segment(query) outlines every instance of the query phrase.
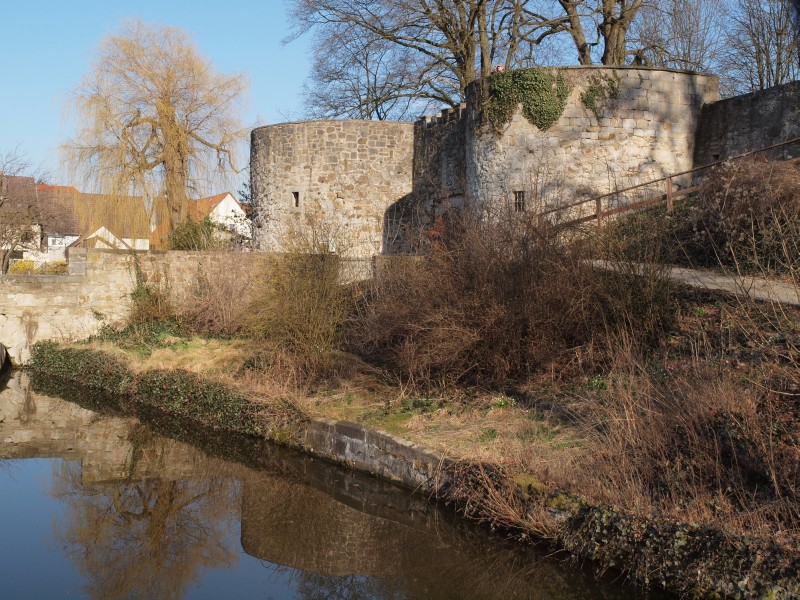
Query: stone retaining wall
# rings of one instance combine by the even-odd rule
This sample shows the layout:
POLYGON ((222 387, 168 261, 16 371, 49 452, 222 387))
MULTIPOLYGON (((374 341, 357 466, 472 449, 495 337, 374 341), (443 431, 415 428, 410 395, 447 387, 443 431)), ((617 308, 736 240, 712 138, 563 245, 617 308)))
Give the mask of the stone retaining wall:
POLYGON ((69 272, 85 273, 62 276, 0 276, 0 342, 8 348, 11 359, 15 364, 23 364, 28 360, 31 345, 40 340, 52 340, 67 341, 81 339, 95 334, 104 323, 118 322, 127 316, 130 308, 130 295, 134 288, 133 256, 129 253, 95 250, 90 251, 72 250, 71 259, 75 263, 69 272))
MULTIPOLYGON (((221 252, 135 252, 87 249, 72 249, 69 258, 69 274, 57 276, 27 275, 0 275, 0 344, 6 347, 13 364, 24 364, 29 358, 31 345, 40 340, 74 341, 95 335, 104 324, 118 324, 128 318, 131 306, 131 295, 135 288, 137 267, 144 284, 164 293, 173 307, 179 311, 186 308, 201 292, 203 286, 217 286, 216 291, 207 295, 210 299, 239 301, 248 296, 263 277, 267 264, 276 257, 266 253, 221 252)), ((345 283, 371 278, 374 265, 369 258, 342 258, 341 277, 345 283)))
POLYGON ((442 469, 452 464, 452 460, 408 440, 353 423, 316 418, 303 427, 296 440, 305 451, 333 462, 369 473, 412 489, 431 493, 435 491, 437 478, 442 469))

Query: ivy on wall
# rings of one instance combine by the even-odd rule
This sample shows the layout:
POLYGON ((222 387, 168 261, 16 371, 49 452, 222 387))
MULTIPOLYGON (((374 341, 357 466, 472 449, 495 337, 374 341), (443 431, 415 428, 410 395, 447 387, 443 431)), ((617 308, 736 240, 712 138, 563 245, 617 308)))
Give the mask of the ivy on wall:
POLYGON ((498 131, 510 121, 519 104, 523 104, 523 114, 528 121, 543 131, 549 129, 563 114, 571 88, 568 84, 562 71, 547 69, 531 68, 495 73, 489 78, 487 97, 484 106, 484 114, 489 123, 498 131))
POLYGON ((620 83, 619 76, 614 72, 610 75, 601 73, 592 75, 589 80, 589 86, 581 93, 580 98, 582 105, 587 109, 591 110, 597 119, 599 120, 608 100, 613 100, 619 97, 619 89, 620 83))

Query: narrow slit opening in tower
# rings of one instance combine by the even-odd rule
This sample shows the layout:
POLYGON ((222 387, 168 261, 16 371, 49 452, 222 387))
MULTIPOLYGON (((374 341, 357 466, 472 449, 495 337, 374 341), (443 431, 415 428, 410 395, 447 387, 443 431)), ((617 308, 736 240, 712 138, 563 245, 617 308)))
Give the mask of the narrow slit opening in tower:
POLYGON ((514 199, 514 208, 515 212, 524 212, 526 207, 525 206, 525 191, 513 191, 514 199))

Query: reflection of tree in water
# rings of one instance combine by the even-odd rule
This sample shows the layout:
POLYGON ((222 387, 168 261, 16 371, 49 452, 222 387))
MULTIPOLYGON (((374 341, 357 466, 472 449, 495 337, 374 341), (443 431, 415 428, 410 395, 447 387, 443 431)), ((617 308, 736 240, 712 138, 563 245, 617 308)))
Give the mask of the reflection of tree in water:
POLYGON ((403 591, 398 582, 356 575, 342 576, 335 576, 304 572, 299 575, 296 591, 297 595, 304 600, 403 600, 409 596, 403 591))
POLYGON ((213 478, 177 481, 161 480, 110 482, 82 485, 80 463, 62 461, 56 466, 52 495, 68 504, 63 523, 56 526, 55 537, 57 544, 63 545, 81 573, 89 579, 86 592, 95 598, 179 598, 199 577, 204 569, 226 567, 235 562, 237 554, 228 544, 231 521, 237 513, 230 510, 237 493, 235 481, 229 479, 213 478))

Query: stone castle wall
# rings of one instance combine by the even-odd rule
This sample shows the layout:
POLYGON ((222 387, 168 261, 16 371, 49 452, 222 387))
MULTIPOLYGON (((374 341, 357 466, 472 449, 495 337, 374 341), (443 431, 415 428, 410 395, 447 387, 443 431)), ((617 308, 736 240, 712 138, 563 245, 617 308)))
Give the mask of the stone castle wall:
POLYGON ((31 345, 40 340, 72 340, 85 338, 96 333, 103 324, 116 322, 126 318, 130 308, 130 295, 134 288, 133 256, 129 253, 95 250, 87 252, 79 249, 71 251, 69 276, 0 276, 0 343, 7 347, 13 363, 22 364, 28 360, 31 345))
MULTIPOLYGON (((465 104, 412 124, 362 121, 314 121, 261 127, 252 132, 251 175, 257 241, 261 250, 286 250, 285 241, 316 235, 320 248, 358 256, 407 252, 424 246, 438 219, 453 207, 469 206, 484 214, 503 209, 516 209, 515 199, 524 196, 524 210, 544 210, 565 203, 588 199, 800 136, 800 82, 720 101, 717 76, 665 69, 596 66, 559 68, 570 88, 564 112, 548 130, 542 131, 525 119, 520 106, 507 125, 495 129, 483 119, 481 81, 469 86, 465 104), (599 83, 615 93, 601 97, 592 110, 581 97, 599 83)), ((799 145, 782 151, 783 158, 797 154, 799 145)))
POLYGON ((389 252, 412 250, 416 242, 448 209, 466 205, 484 213, 514 207, 515 192, 525 194, 525 210, 539 210, 585 198, 591 198, 612 191, 692 168, 695 136, 703 105, 719 99, 717 77, 685 72, 644 68, 577 67, 560 69, 570 89, 563 115, 545 132, 527 121, 520 106, 508 124, 496 129, 483 119, 481 81, 469 86, 465 105, 415 122, 413 195, 386 217, 387 238, 401 241, 384 245, 389 252), (595 110, 585 107, 581 96, 591 87, 600 85, 615 92, 595 102, 595 110))
MULTIPOLYGON (((800 136, 800 80, 783 85, 723 100, 704 106, 700 118, 694 158, 697 166, 705 165, 758 149, 765 148, 800 136)), ((777 158, 791 158, 800 156, 797 143, 778 151, 773 156, 777 158)))
POLYGON ((614 190, 635 185, 692 167, 695 133, 703 104, 718 100, 718 79, 713 76, 686 72, 641 68, 574 67, 561 70, 571 90, 563 114, 546 132, 527 122, 520 108, 502 132, 498 133, 482 122, 479 92, 475 84, 468 90, 466 188, 467 200, 478 209, 494 210, 513 206, 515 191, 525 191, 526 209, 539 209, 601 195, 614 190), (607 97, 596 101, 596 111, 586 107, 582 99, 584 92, 598 85, 608 91, 607 97))
POLYGON ((291 249, 294 243, 307 247, 309 236, 317 243, 316 250, 326 249, 353 256, 369 256, 383 252, 384 215, 388 207, 408 195, 412 190, 413 124, 375 121, 311 121, 267 126, 254 129, 251 136, 251 189, 254 200, 255 239, 260 249, 277 251, 291 249))

